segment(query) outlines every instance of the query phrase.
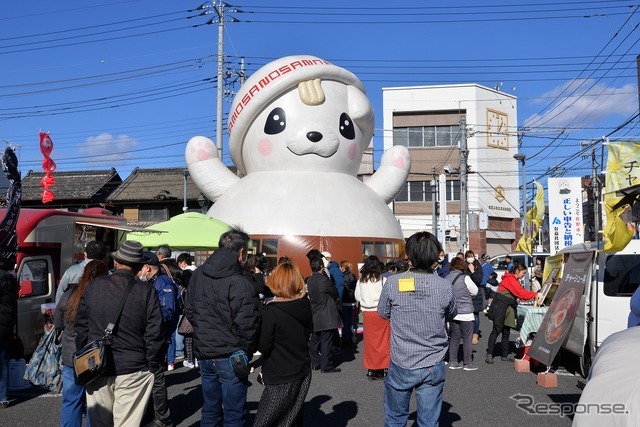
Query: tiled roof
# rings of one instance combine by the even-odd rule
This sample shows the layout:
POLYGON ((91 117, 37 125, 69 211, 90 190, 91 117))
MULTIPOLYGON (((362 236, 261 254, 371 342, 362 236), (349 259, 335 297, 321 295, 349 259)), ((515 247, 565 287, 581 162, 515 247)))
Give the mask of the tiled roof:
MULTIPOLYGON (((123 181, 114 168, 108 170, 54 172, 55 183, 51 188, 56 200, 76 200, 81 199, 99 201, 104 201, 109 194, 123 181)), ((44 172, 35 172, 31 170, 22 179, 22 200, 39 200, 43 190, 39 183, 44 176, 44 172)))
MULTIPOLYGON (((155 168, 147 169, 135 168, 127 179, 112 193, 108 199, 109 203, 131 201, 184 200, 184 168, 155 168)), ((191 178, 187 175, 187 200, 196 200, 200 197, 201 193, 191 178)))

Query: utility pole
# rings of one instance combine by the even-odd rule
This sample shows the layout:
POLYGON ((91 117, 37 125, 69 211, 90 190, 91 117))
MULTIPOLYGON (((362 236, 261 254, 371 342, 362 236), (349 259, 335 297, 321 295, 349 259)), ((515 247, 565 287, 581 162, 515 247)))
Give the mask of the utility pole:
POLYGON ((461 252, 465 252, 468 245, 468 235, 467 220, 468 216, 467 195, 467 169, 468 171, 467 158, 468 153, 467 146, 467 140, 466 119, 463 115, 460 119, 460 130, 461 134, 460 145, 460 229, 459 244, 461 252))
POLYGON ((432 179, 430 183, 431 184, 432 212, 432 232, 434 236, 438 236, 437 211, 437 200, 436 202, 437 194, 437 184, 438 182, 436 178, 436 168, 432 166, 432 179))
POLYGON ((218 17, 218 42, 217 65, 217 91, 216 124, 216 145, 220 161, 223 161, 223 106, 224 76, 223 78, 224 62, 224 10, 225 4, 220 0, 217 5, 213 2, 213 7, 218 17))
POLYGON ((599 191, 600 193, 599 177, 597 173, 596 150, 594 141, 592 141, 591 149, 592 153, 592 192, 593 204, 594 226, 594 240, 596 244, 596 248, 598 248, 599 242, 600 218, 600 200, 599 191))
POLYGON ((439 231, 437 235, 443 249, 447 252, 446 247, 446 238, 447 202, 447 198, 446 193, 447 187, 446 174, 439 174, 439 195, 440 203, 439 226, 439 231))

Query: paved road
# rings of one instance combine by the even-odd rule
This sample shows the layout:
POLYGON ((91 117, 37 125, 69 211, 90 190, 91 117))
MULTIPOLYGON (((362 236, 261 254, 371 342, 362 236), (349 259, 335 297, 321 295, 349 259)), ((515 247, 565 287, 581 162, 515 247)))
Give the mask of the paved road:
MULTIPOLYGON (((474 356, 480 369, 474 372, 447 370, 441 426, 470 426, 518 425, 518 427, 552 425, 556 426, 571 425, 571 418, 554 415, 531 415, 516 406, 517 402, 511 397, 519 394, 531 396, 535 404, 548 406, 563 403, 575 403, 579 400, 581 377, 573 373, 572 358, 568 357, 558 365, 558 388, 542 388, 537 385, 535 373, 516 373, 512 363, 501 362, 498 357, 493 365, 484 364, 484 352, 490 326, 489 322, 483 315, 482 329, 485 333, 476 349, 474 356)), ((305 407, 305 426, 361 426, 366 427, 383 426, 384 416, 382 403, 384 383, 380 381, 367 381, 361 359, 361 342, 355 352, 343 352, 342 372, 337 374, 314 373, 311 387, 305 407)), ((17 394, 12 406, 0 412, 0 426, 51 426, 59 424, 61 396, 32 389, 17 394)), ((202 398, 198 371, 181 367, 167 374, 167 381, 172 413, 177 426, 199 426, 202 398)), ((252 385, 249 390, 248 401, 249 416, 247 425, 251 425, 263 387, 256 382, 256 372, 250 375, 252 385)), ((415 426, 415 403, 412 398, 409 426, 415 426)))

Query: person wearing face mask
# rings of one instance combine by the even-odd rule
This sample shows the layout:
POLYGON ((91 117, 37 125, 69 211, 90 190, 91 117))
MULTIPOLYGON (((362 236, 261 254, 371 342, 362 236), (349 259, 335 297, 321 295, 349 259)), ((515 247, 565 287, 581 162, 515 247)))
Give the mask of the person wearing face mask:
MULTIPOLYGON (((467 274, 469 275, 476 286, 482 289, 482 285, 483 271, 480 262, 477 260, 473 251, 469 250, 465 252, 464 256, 468 266, 467 274)), ((484 306, 483 294, 483 290, 478 291, 472 298, 473 305, 474 323, 472 341, 473 345, 478 344, 480 335, 480 317, 479 313, 483 310, 484 306)))
POLYGON ((488 364, 493 364, 493 354, 494 348, 498 335, 502 334, 501 349, 501 361, 514 361, 513 355, 509 355, 509 340, 510 330, 516 326, 516 318, 517 300, 530 300, 538 296, 535 292, 524 289, 520 284, 519 280, 525 276, 527 269, 524 264, 516 262, 512 270, 505 273, 495 295, 488 313, 489 319, 493 321, 493 328, 488 340, 487 352, 485 362, 488 364))
POLYGON ((446 255, 444 250, 441 250, 439 254, 438 263, 437 267, 436 268, 437 272, 440 277, 445 278, 449 275, 450 271, 450 264, 447 256, 446 255))
POLYGON ((252 283, 243 273, 242 262, 246 261, 250 236, 239 227, 235 226, 220 236, 217 250, 193 273, 187 291, 184 307, 185 314, 193 326, 194 353, 199 362, 203 403, 201 414, 201 426, 223 425, 244 425, 247 410, 246 403, 249 384, 247 363, 241 364, 242 360, 249 361, 257 349, 260 329, 261 305, 252 283), (238 363, 232 365, 232 360, 238 363))
MULTIPOLYGON (((176 329, 181 312, 180 307, 180 292, 176 283, 165 273, 156 254, 152 252, 144 252, 144 257, 150 260, 141 268, 138 276, 141 281, 150 283, 155 289, 159 300, 162 313, 162 328, 164 340, 163 344, 163 357, 167 357, 167 370, 173 370, 175 358, 175 342, 172 338, 173 333, 176 329)), ((152 392, 155 418, 154 424, 160 426, 173 426, 171 419, 164 374, 164 369, 158 369, 154 374, 154 382, 152 392)))

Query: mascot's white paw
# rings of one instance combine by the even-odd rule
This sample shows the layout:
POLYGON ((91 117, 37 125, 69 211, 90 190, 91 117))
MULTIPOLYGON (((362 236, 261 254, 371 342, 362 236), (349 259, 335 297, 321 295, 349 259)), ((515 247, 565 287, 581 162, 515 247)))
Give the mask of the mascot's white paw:
POLYGON ((406 147, 402 146, 394 146, 387 150, 386 150, 381 159, 381 166, 387 166, 397 168, 408 172, 411 167, 411 160, 409 151, 406 147))
POLYGON ((199 162, 218 158, 217 147, 209 138, 202 136, 197 136, 190 139, 185 150, 185 157, 187 165, 193 164, 199 162))

